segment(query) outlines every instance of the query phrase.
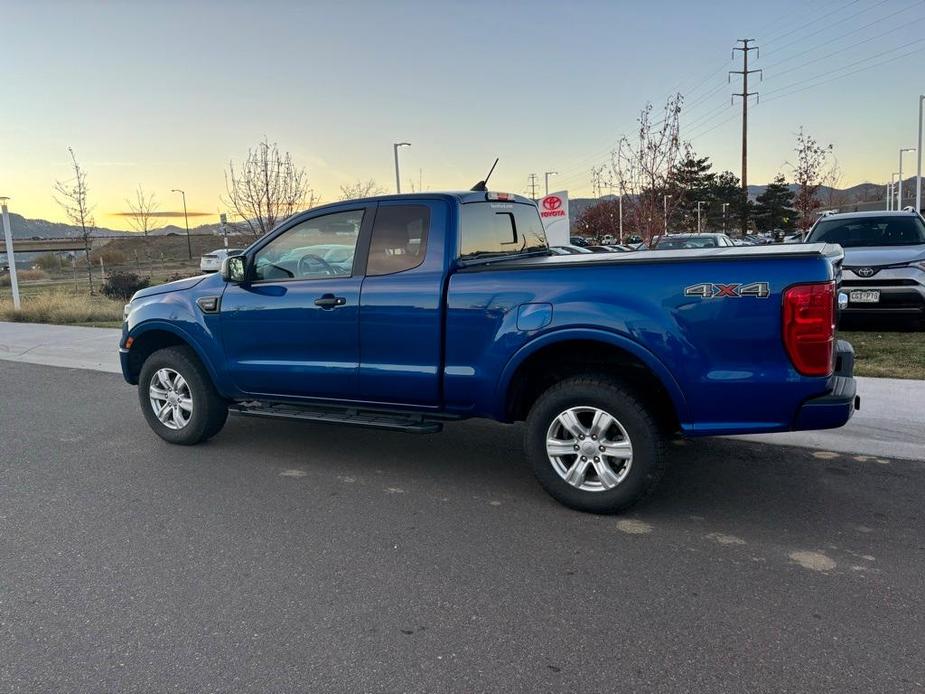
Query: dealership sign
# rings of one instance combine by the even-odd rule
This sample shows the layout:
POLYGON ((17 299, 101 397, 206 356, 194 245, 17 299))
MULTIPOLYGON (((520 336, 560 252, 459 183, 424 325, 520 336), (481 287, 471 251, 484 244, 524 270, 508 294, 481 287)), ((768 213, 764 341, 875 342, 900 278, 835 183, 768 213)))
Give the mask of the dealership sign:
POLYGON ((569 243, 569 229, 568 196, 567 192, 563 191, 546 195, 538 200, 537 204, 549 245, 564 245, 569 243))

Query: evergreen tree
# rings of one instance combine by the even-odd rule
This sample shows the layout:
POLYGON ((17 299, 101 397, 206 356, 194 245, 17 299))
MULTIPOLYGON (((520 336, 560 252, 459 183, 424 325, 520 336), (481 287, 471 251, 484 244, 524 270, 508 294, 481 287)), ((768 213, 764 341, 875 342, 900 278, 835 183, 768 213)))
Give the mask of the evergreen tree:
POLYGON ((711 172, 712 166, 708 157, 698 157, 689 150, 684 159, 674 168, 669 179, 668 194, 672 196, 669 219, 669 231, 697 231, 697 201, 703 201, 707 204, 701 205, 701 215, 705 214, 711 202, 711 193, 717 175, 711 172))
POLYGON ((703 231, 725 231, 731 233, 740 227, 740 222, 743 217, 748 218, 751 214, 752 203, 748 199, 741 187, 740 179, 730 171, 724 171, 716 176, 710 189, 708 198, 710 202, 708 215, 703 225, 703 231))
POLYGON ((798 213, 793 207, 794 193, 786 182, 783 174, 778 174, 763 193, 756 198, 755 215, 755 220, 759 230, 766 231, 778 228, 786 230, 793 229, 798 213))

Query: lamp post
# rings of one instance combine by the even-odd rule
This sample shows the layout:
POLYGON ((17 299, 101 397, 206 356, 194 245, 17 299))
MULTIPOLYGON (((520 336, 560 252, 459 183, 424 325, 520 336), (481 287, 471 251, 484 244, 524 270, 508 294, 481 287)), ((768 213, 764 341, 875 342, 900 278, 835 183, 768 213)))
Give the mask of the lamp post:
POLYGON ((707 202, 705 201, 697 201, 697 230, 699 234, 701 231, 701 206, 707 202))
POLYGON ((892 200, 892 182, 888 182, 885 187, 886 187, 886 206, 885 208, 888 212, 891 208, 892 200))
POLYGON ((545 195, 549 195, 549 175, 558 175, 558 171, 544 171, 545 183, 545 195))
POLYGON ((664 234, 667 235, 668 233, 668 218, 667 205, 668 199, 672 198, 672 195, 663 195, 663 220, 664 234))
POLYGON ((898 194, 898 199, 897 210, 902 209, 902 201, 903 203, 902 193, 903 179, 902 181, 903 158, 903 154, 907 152, 912 152, 916 151, 916 148, 901 148, 899 151, 899 171, 898 194))
POLYGON ((186 232, 188 248, 188 256, 191 261, 192 258, 190 235, 188 220, 187 206, 186 202, 185 191, 178 189, 172 189, 171 192, 180 193, 182 197, 186 232))
POLYGON ((917 156, 916 196, 916 210, 921 213, 922 207, 922 169, 923 125, 923 105, 925 105, 925 95, 920 95, 919 100, 918 127, 917 156))
POLYGON ((393 143, 393 149, 395 170, 396 188, 396 193, 400 193, 400 179, 399 156, 398 151, 400 147, 410 147, 412 143, 406 142, 401 142, 397 143, 393 143))
POLYGON ((0 197, 0 210, 2 210, 2 218, 7 260, 9 266, 13 304, 14 310, 19 311, 21 308, 19 291, 12 237, 7 205, 8 197, 0 197))
POLYGON ((725 234, 726 230, 726 212, 729 205, 729 203, 722 203, 723 226, 723 231, 725 234))
POLYGON ((897 172, 892 172, 891 177, 890 210, 900 209, 896 205, 896 200, 895 196, 896 188, 896 178, 900 174, 897 172))

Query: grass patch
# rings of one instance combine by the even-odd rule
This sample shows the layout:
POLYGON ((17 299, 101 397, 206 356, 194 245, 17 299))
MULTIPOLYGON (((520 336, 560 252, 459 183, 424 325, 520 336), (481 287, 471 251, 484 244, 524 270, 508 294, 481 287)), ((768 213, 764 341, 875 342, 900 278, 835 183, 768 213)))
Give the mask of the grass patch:
POLYGON ((906 332, 887 332, 883 331, 851 332, 839 331, 839 336, 852 344, 856 352, 855 375, 861 376, 882 377, 906 379, 925 379, 925 332, 916 331, 906 332))
POLYGON ((105 324, 115 326, 121 324, 124 302, 110 300, 106 297, 77 294, 65 292, 50 292, 31 296, 22 296, 22 307, 20 311, 14 310, 11 299, 4 299, 0 304, 0 320, 14 322, 24 322, 62 324, 105 324))

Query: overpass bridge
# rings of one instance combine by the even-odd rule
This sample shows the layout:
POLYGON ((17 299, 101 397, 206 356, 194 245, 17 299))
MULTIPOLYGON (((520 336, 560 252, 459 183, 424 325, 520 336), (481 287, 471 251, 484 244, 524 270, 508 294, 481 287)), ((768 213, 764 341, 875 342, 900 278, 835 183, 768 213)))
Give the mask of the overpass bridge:
MULTIPOLYGON (((59 238, 55 239, 13 239, 13 253, 50 252, 77 251, 84 251, 84 246, 83 241, 78 238, 59 238)), ((0 253, 7 253, 6 242, 0 237, 0 253)))

